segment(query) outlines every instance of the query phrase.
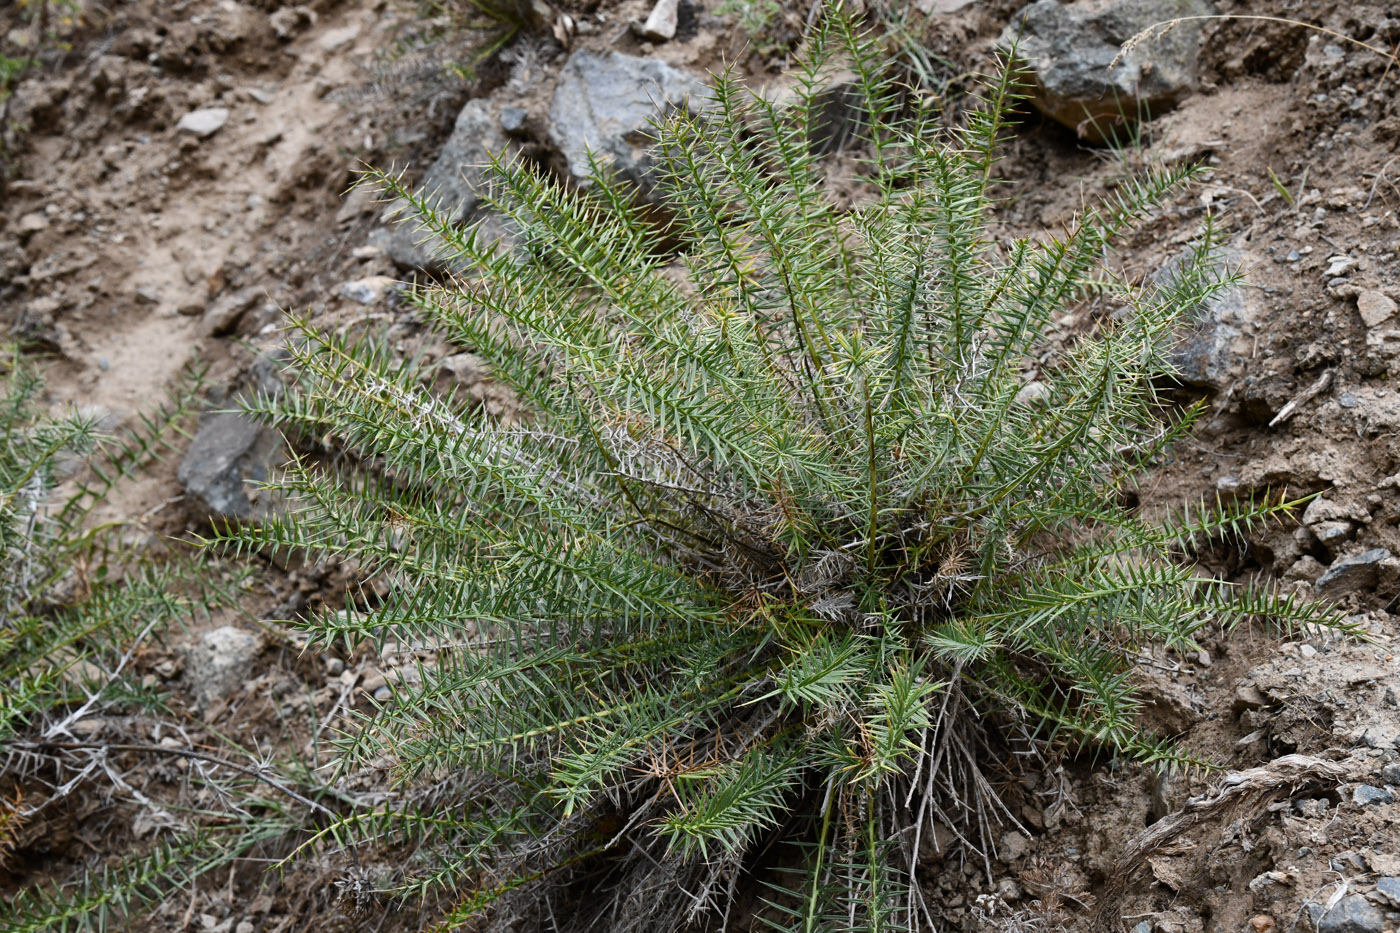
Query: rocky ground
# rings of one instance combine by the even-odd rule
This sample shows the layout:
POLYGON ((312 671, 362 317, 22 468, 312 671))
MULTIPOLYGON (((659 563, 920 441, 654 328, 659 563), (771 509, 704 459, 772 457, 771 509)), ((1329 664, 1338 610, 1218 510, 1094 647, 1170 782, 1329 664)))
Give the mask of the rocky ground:
MULTIPOLYGON (((1180 402, 1207 401, 1200 428, 1140 490, 1147 510, 1202 497, 1321 493, 1294 522, 1210 557, 1211 569, 1242 581, 1258 574, 1340 602, 1371 639, 1347 641, 1319 633, 1214 632, 1198 656, 1143 659, 1150 717, 1201 755, 1252 778, 1218 797, 1219 774, 1161 780, 1112 762, 1064 761, 1047 774, 1011 780, 1004 792, 1023 817, 986 861, 933 844, 921 874, 949 929, 1090 929, 1099 911, 1139 933, 1292 929, 1375 933, 1400 927, 1400 669, 1393 652, 1400 571, 1400 71, 1400 18, 1383 3, 1221 2, 1218 12, 1303 19, 1321 29, 1258 18, 1185 22, 1123 63, 1119 103, 1140 99, 1155 117, 1112 148, 1098 144, 1117 112, 1085 108, 1120 45, 1142 26, 1204 9, 1203 3, 1145 0, 1031 6, 1000 0, 921 0, 900 13, 938 65, 936 90, 955 98, 1012 27, 1040 78, 1038 110, 1027 107, 1003 161, 1002 233, 1045 237, 1142 166, 1195 160, 1211 169, 1203 183, 1125 242, 1117 258, 1131 276, 1157 276, 1213 216, 1243 284, 1202 311, 1182 344, 1180 402), (1201 818, 1179 825, 1162 820, 1194 799, 1201 818), (1292 766, 1249 772, 1291 754, 1292 766), (1133 841, 1156 825, 1163 839, 1133 841)), ((26 126, 0 211, 0 324, 51 353, 52 403, 89 405, 115 424, 154 403, 195 359, 210 367, 210 407, 181 462, 157 469, 108 509, 158 535, 179 535, 218 515, 254 519, 265 507, 251 486, 287 456, 281 437, 222 408, 240 393, 275 388, 283 312, 307 314, 327 328, 378 328, 500 417, 513 407, 469 352, 425 344, 396 283, 449 271, 353 183, 360 163, 403 167, 466 222, 482 216, 471 167, 489 151, 511 150, 576 176, 586 147, 607 152, 622 173, 646 178, 637 136, 659 101, 681 102, 725 62, 777 92, 785 50, 801 36, 808 7, 780 10, 761 33, 747 36, 736 6, 679 2, 673 24, 642 0, 537 2, 530 28, 468 80, 442 77, 441 60, 470 54, 469 45, 429 44, 412 11, 382 0, 321 0, 298 7, 261 0, 134 0, 91 7, 66 52, 20 86, 13 112, 26 126)), ((338 603, 346 581, 338 567, 268 568, 244 607, 141 657, 147 676, 168 685, 202 728, 295 749, 319 765, 322 733, 382 689, 405 658, 307 652, 272 620, 338 603)), ((305 864, 280 877, 250 865, 159 913, 152 928, 262 931, 364 929, 325 879, 333 867, 305 864)), ((121 826, 104 800, 52 810, 3 861, 5 887, 65 876, 77 864, 147 840, 159 827, 121 826)), ((1088 307, 1059 319, 1052 343, 1088 325, 1088 307)), ((416 914, 376 919, 383 929, 416 927, 416 914)))

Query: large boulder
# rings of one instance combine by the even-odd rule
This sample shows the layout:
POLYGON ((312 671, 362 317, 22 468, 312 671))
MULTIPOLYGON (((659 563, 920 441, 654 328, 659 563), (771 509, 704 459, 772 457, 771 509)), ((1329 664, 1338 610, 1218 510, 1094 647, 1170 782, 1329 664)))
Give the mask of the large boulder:
POLYGON ((1175 105, 1196 87, 1197 61, 1203 33, 1202 20, 1180 22, 1156 31, 1124 52, 1123 45, 1149 28, 1184 17, 1205 16, 1214 12, 1207 0, 1119 0, 1107 4, 1038 0, 1014 15, 998 41, 1003 50, 1015 48, 1016 58, 1026 67, 1034 104, 1048 116, 1076 131, 1080 137, 1093 142, 1104 142, 1115 128, 1144 114, 1157 114, 1175 105))
POLYGON ((653 162, 649 153, 656 122, 674 107, 702 107, 709 94, 701 79, 659 61, 612 52, 601 54, 583 48, 573 53, 562 69, 550 109, 550 140, 566 159, 572 179, 585 186, 591 173, 588 154, 609 165, 618 176, 638 185, 644 192, 650 187, 653 162))
MULTIPOLYGON (((513 236, 508 221, 489 211, 482 199, 489 187, 489 168, 492 158, 511 154, 511 143, 500 128, 500 122, 484 100, 471 100, 460 110, 453 132, 433 164, 416 187, 415 192, 430 199, 444 218, 459 226, 480 222, 487 233, 498 240, 508 240, 513 236)), ((395 203, 390 210, 397 209, 399 220, 395 226, 377 238, 376 244, 400 266, 438 271, 454 267, 451 258, 440 255, 440 244, 429 230, 408 212, 405 203, 395 203)))

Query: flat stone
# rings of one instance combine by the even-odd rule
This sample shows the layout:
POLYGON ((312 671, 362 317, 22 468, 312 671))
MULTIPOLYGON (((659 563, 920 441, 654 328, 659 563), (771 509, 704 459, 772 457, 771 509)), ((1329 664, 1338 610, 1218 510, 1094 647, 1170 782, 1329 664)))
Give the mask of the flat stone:
POLYGON ((1397 303, 1383 293, 1376 291, 1362 291, 1357 298, 1358 312, 1368 328, 1377 326, 1394 316, 1397 310, 1397 303))
POLYGON ((1377 900, 1394 907, 1400 907, 1400 877, 1382 877, 1377 880, 1373 894, 1377 900))
POLYGON ((1197 62, 1204 32, 1200 21, 1181 22, 1162 35, 1152 34, 1131 51, 1122 52, 1123 44, 1144 30, 1168 20, 1208 15, 1215 11, 1206 0, 1124 0, 1091 6, 1061 3, 1057 0, 1038 0, 1014 14, 999 40, 1002 50, 1013 50, 1027 69, 1033 103, 1049 117, 1076 131, 1081 138, 1103 143, 1124 120, 1135 121, 1145 112, 1155 116, 1170 108, 1195 89, 1197 62))
POLYGON ((1381 933, 1386 927, 1384 913, 1361 894, 1346 896, 1330 910, 1323 914, 1317 924, 1318 933, 1381 933))
POLYGON ((188 113, 180 119, 177 125, 177 130, 195 135, 201 138, 207 137, 215 133, 227 123, 230 114, 228 108, 217 107, 194 110, 188 113))
POLYGON ((1335 561, 1314 584, 1316 591, 1333 597, 1374 587, 1377 580, 1380 563, 1391 556, 1391 552, 1383 548, 1374 548, 1355 556, 1335 561))
POLYGON ((1369 785, 1359 785, 1353 789, 1353 803, 1360 807, 1366 807, 1393 803, 1395 799, 1394 795, 1386 789, 1369 785))

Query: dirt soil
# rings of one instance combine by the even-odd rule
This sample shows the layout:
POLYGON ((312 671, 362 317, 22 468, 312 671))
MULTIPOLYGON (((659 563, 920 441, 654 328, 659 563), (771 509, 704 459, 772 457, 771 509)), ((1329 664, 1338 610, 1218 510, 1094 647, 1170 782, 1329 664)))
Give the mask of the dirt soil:
MULTIPOLYGON (((1197 235, 1209 210, 1248 284, 1224 372, 1175 390, 1182 404, 1204 398, 1209 409, 1194 437, 1153 473, 1139 495, 1149 511, 1208 497, 1323 493, 1295 523, 1269 528, 1238 547, 1202 555, 1209 569, 1242 581, 1258 576, 1339 600, 1369 641, 1300 631, 1285 639, 1250 629, 1209 633, 1198 656, 1142 659, 1148 716, 1203 757, 1238 772, 1293 754, 1331 761, 1338 773, 1258 792, 1189 826, 1122 876, 1130 840, 1221 782, 1208 772, 1162 780, 1118 762, 1064 760, 1048 773, 1009 780, 1005 793, 1022 818, 986 860, 932 848, 920 873, 946 929, 1088 930, 1101 909, 1138 933, 1311 931, 1328 906, 1373 892, 1377 879, 1400 873, 1400 663, 1393 652, 1400 579, 1400 329, 1400 85, 1396 63, 1326 33, 1275 22, 1236 20, 1207 25, 1199 90, 1120 150, 1093 148, 1027 109, 999 169, 1007 198, 998 220, 1005 234, 1047 236, 1138 167, 1199 159, 1211 168, 1206 181, 1123 243, 1117 258, 1131 276, 1150 277, 1197 235)), ((468 96, 488 95, 542 114, 564 53, 555 39, 530 36, 472 81, 410 77, 411 54, 396 71, 375 66, 416 30, 411 11, 381 0, 325 0, 294 7, 261 0, 131 0, 96 9, 71 37, 72 51, 22 86, 17 109, 29 126, 0 215, 0 325, 49 351, 53 405, 86 405, 116 423, 157 402, 188 363, 205 362, 218 404, 256 379, 255 360, 276 352, 285 310, 338 327, 381 325, 412 347, 420 331, 386 282, 406 276, 373 245, 377 206, 362 192, 346 193, 361 162, 426 167, 468 96), (226 108, 227 122, 207 136, 177 128, 188 112, 226 108)), ((335 568, 269 569, 242 618, 217 618, 257 631, 263 647, 233 693, 203 710, 203 722, 251 747, 297 747, 319 765, 321 733, 366 699, 400 659, 308 652, 274 621, 340 599, 346 581, 335 568)), ((252 861, 161 911, 146 930, 266 931, 417 928, 423 918, 411 911, 365 916, 327 880, 338 868, 306 862, 279 876, 252 861)), ((690 4, 681 38, 653 47, 627 28, 650 8, 640 0, 569 0, 575 46, 648 54, 700 73, 735 57, 754 81, 772 81, 782 61, 750 50, 733 22, 690 4)), ((48 815, 4 862, 6 887, 65 877, 80 864, 146 841, 160 828, 123 826, 113 801, 93 801, 48 815)), ((983 66, 1017 4, 934 2, 920 24, 927 46, 961 70, 983 66)), ((1385 3, 1221 3, 1222 12, 1294 16, 1384 48, 1400 43, 1400 19, 1385 3)), ((164 535, 199 526, 170 465, 157 468, 112 510, 164 535)), ((190 630, 139 662, 193 712, 199 701, 181 673, 190 630)), ((1085 307, 1056 323, 1066 339, 1093 314, 1085 307)), ((477 376, 467 388, 485 402, 497 397, 477 376)), ((178 789, 178 767, 155 777, 178 789)), ((786 13, 785 28, 801 30, 801 14, 786 13)))

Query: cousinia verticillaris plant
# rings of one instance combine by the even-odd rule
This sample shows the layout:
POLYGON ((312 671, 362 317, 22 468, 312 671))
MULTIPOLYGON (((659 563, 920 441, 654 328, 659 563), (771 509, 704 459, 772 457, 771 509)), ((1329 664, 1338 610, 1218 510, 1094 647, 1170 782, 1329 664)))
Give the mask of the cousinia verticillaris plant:
POLYGON ((767 889, 765 918, 784 930, 921 928, 932 921, 912 876, 920 839, 935 818, 981 846, 999 803, 976 766, 978 748, 1013 731, 1044 746, 1085 748, 1162 765, 1185 757, 1139 727, 1131 668, 1144 650, 1189 648, 1201 627, 1255 617, 1284 626, 1331 619, 1319 608, 1204 576, 1183 559, 1208 540, 1241 533, 1287 507, 1278 503, 1199 506, 1156 524, 1125 508, 1134 475, 1190 427, 1191 415, 1164 425, 1156 392, 1181 314, 1232 281, 1215 273, 1206 241, 1169 281, 1139 286, 1104 264, 1109 244, 1193 178, 1191 168, 1164 168, 1125 184, 1056 237, 999 242, 989 233, 994 161, 1015 77, 1003 70, 955 130, 904 109, 870 36, 832 13, 810 35, 792 104, 779 107, 720 74, 709 99, 672 113, 657 130, 654 189, 645 208, 603 169, 580 191, 521 161, 496 166, 493 195, 528 247, 508 247, 453 225, 392 174, 377 179, 433 231, 461 277, 415 293, 417 311, 442 337, 480 353, 528 405, 524 422, 503 425, 425 389, 419 369, 380 344, 296 326, 300 391, 254 407, 357 453, 366 467, 352 478, 300 465, 284 482, 301 507, 226 539, 239 546, 346 556, 388 579, 387 596, 302 623, 317 641, 408 645, 436 654, 343 744, 345 770, 390 767, 400 784, 383 806, 327 826, 314 843, 402 843, 398 893, 448 897, 445 928, 485 915, 501 928, 631 930, 723 926, 736 894, 761 865, 782 865, 787 884, 767 889), (824 77, 837 61, 858 75, 867 196, 839 207, 813 144, 822 118, 824 77), (1093 298, 1096 328, 1041 369, 1039 395, 1026 392, 1023 371, 1052 317, 1093 298))

